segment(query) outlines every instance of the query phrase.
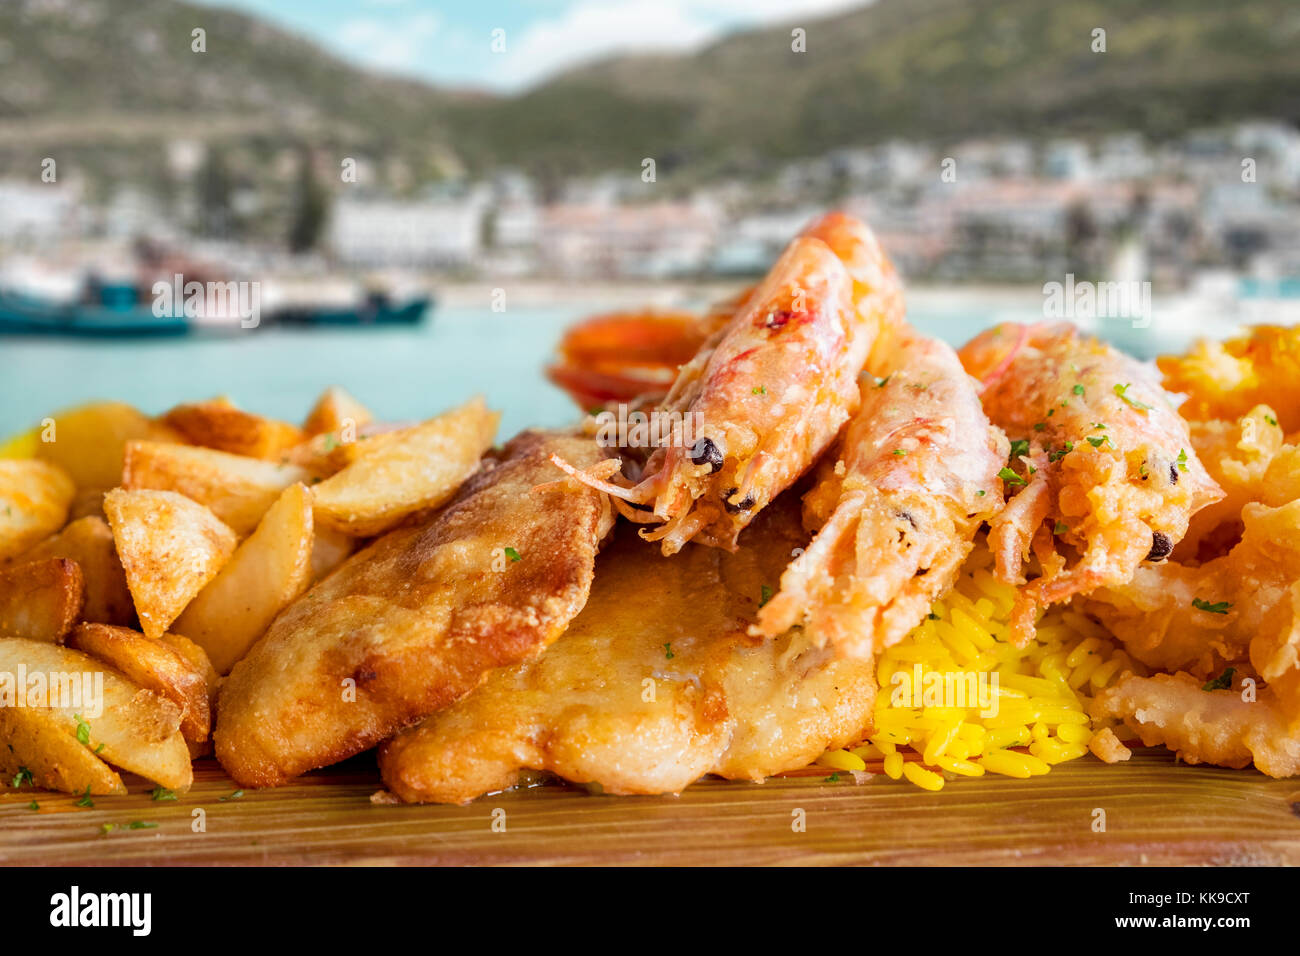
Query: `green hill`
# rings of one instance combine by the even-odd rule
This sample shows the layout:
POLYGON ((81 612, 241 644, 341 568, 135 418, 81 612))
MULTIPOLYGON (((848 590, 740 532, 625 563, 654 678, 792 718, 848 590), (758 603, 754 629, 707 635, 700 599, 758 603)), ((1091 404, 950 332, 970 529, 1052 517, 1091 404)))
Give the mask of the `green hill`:
POLYGON ((1300 120, 1300 7, 1290 0, 1225 3, 1218 0, 1086 0, 1051 4, 1037 0, 881 0, 876 5, 820 21, 804 22, 730 37, 688 57, 623 57, 576 70, 516 99, 495 102, 472 111, 476 142, 492 157, 528 154, 540 162, 587 165, 628 164, 630 157, 665 155, 709 164, 805 155, 848 144, 867 144, 897 137, 936 141, 1003 133, 1051 134, 1137 128, 1159 138, 1196 126, 1261 116, 1300 120), (795 24, 807 30, 807 52, 792 53, 790 30, 795 24), (1105 28, 1107 53, 1091 52, 1092 30, 1105 28))
POLYGON ((1044 135, 1136 128, 1160 138, 1193 126, 1257 117, 1300 120, 1300 7, 1291 0, 1084 0, 1049 4, 1039 0, 887 0, 838 16, 734 35, 688 56, 623 56, 576 69, 515 97, 472 96, 365 73, 298 37, 246 15, 168 0, 84 0, 55 15, 26 0, 0 1, 0 176, 13 173, 57 145, 102 178, 156 182, 163 168, 158 142, 183 136, 235 143, 252 150, 252 167, 289 142, 360 151, 384 161, 399 158, 415 180, 505 164, 521 166, 551 180, 602 168, 638 169, 641 156, 656 156, 661 170, 684 166, 697 175, 898 137, 937 141, 1005 133, 1044 135), (208 30, 206 55, 190 52, 190 30, 199 23, 208 30), (807 53, 790 51, 792 25, 807 29, 807 53), (1091 52, 1091 31, 1106 29, 1107 53, 1091 52))

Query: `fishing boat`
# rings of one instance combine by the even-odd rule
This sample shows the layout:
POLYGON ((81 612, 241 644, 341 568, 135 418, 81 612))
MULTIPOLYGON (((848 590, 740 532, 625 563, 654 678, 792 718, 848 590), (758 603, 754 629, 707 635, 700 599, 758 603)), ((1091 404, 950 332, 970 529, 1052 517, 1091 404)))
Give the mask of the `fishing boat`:
POLYGON ((157 298, 134 283, 87 280, 75 295, 58 294, 48 289, 34 290, 0 284, 0 334, 122 338, 152 337, 245 330, 276 325, 307 327, 363 327, 419 324, 433 310, 433 296, 417 291, 400 297, 378 289, 360 293, 354 288, 348 296, 268 296, 265 306, 253 321, 236 309, 188 308, 179 294, 166 308, 157 308, 157 298))
POLYGON ((105 287, 98 301, 61 301, 38 296, 22 291, 0 288, 0 334, 21 335, 52 335, 99 337, 142 337, 182 335, 190 331, 190 322, 184 316, 156 315, 151 308, 138 304, 136 296, 116 287, 105 287))

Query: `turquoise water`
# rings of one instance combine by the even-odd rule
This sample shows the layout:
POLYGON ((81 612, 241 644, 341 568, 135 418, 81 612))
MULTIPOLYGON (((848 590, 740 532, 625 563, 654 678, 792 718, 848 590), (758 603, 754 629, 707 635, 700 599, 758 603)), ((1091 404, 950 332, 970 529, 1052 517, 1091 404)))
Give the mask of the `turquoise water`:
MULTIPOLYGON (((576 411, 566 396, 546 381, 542 372, 565 326, 592 311, 589 305, 494 312, 489 310, 441 309, 419 328, 335 330, 258 329, 217 337, 116 341, 0 337, 0 438, 28 427, 56 410, 94 399, 109 398, 126 401, 149 413, 160 413, 178 402, 226 394, 249 410, 295 422, 301 421, 325 385, 343 385, 384 420, 422 419, 480 392, 504 415, 499 434, 506 437, 530 425, 559 425, 572 420, 576 411)), ((909 315, 919 328, 958 344, 1002 315, 967 311, 909 315)))

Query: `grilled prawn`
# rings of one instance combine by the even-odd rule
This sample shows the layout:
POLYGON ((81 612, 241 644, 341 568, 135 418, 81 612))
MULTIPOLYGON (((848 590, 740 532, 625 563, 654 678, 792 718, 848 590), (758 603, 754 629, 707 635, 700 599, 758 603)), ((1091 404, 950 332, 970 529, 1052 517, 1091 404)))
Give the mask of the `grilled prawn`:
POLYGON ((1198 460, 1186 425, 1146 365, 1092 338, 1081 337, 1068 323, 1024 326, 1008 323, 982 333, 960 350, 967 371, 983 382, 984 409, 1012 440, 1012 457, 1004 476, 1015 494, 991 524, 990 541, 1000 579, 1021 586, 1011 632, 1017 644, 1030 640, 1039 609, 1101 586, 1125 584, 1144 560, 1162 561, 1185 532, 1191 515, 1223 494, 1198 460), (1041 574, 1026 584, 1025 569, 1032 555, 1037 557, 1041 574), (1079 560, 1069 568, 1062 545, 1079 552, 1079 560))
POLYGON ((896 275, 867 226, 845 216, 832 214, 819 220, 794 241, 729 321, 722 322, 680 372, 658 410, 696 424, 693 443, 672 442, 653 451, 632 488, 613 483, 613 467, 582 473, 557 460, 558 467, 613 497, 621 513, 633 521, 660 525, 642 535, 661 542, 664 554, 674 554, 690 539, 730 550, 753 517, 815 462, 859 404, 857 377, 883 326, 901 321, 901 292, 896 275))
POLYGON ((889 336, 870 364, 886 378, 863 377, 861 406, 845 432, 836 462, 805 500, 806 523, 822 526, 809 547, 786 568, 778 593, 762 609, 754 632, 772 637, 799 623, 819 646, 828 642, 844 657, 868 658, 876 651, 897 642, 922 620, 937 597, 948 589, 973 545, 975 531, 1001 508, 1004 495, 998 473, 1009 453, 1005 436, 989 422, 981 406, 975 382, 966 374, 955 352, 943 343, 908 330, 889 336))

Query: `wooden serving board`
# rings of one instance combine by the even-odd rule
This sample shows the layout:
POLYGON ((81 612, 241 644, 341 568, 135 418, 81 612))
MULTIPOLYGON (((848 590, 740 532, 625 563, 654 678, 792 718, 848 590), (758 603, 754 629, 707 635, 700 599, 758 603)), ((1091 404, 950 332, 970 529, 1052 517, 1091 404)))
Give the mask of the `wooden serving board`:
POLYGON ((1126 765, 1106 766, 1088 757, 1059 766, 1046 776, 1020 781, 995 775, 954 781, 935 794, 879 775, 859 784, 847 773, 829 783, 822 771, 755 784, 704 779, 678 797, 613 797, 553 783, 483 798, 469 807, 377 805, 369 797, 382 787, 370 756, 308 775, 292 786, 228 798, 235 786, 210 758, 197 762, 195 786, 175 801, 152 801, 145 781, 125 775, 131 796, 94 798, 94 808, 79 808, 73 796, 7 788, 0 798, 0 862, 7 865, 400 864, 656 864, 660 865, 849 864, 938 865, 997 864, 1300 864, 1300 780, 1272 780, 1255 772, 1179 765, 1167 751, 1138 751, 1126 765), (196 807, 204 811, 206 832, 191 832, 196 807), (1092 829, 1097 808, 1106 811, 1105 833, 1092 829), (493 832, 496 810, 504 811, 505 832, 493 832), (792 829, 797 809, 805 813, 806 831, 792 829), (128 829, 132 821, 156 822, 157 828, 128 829))

